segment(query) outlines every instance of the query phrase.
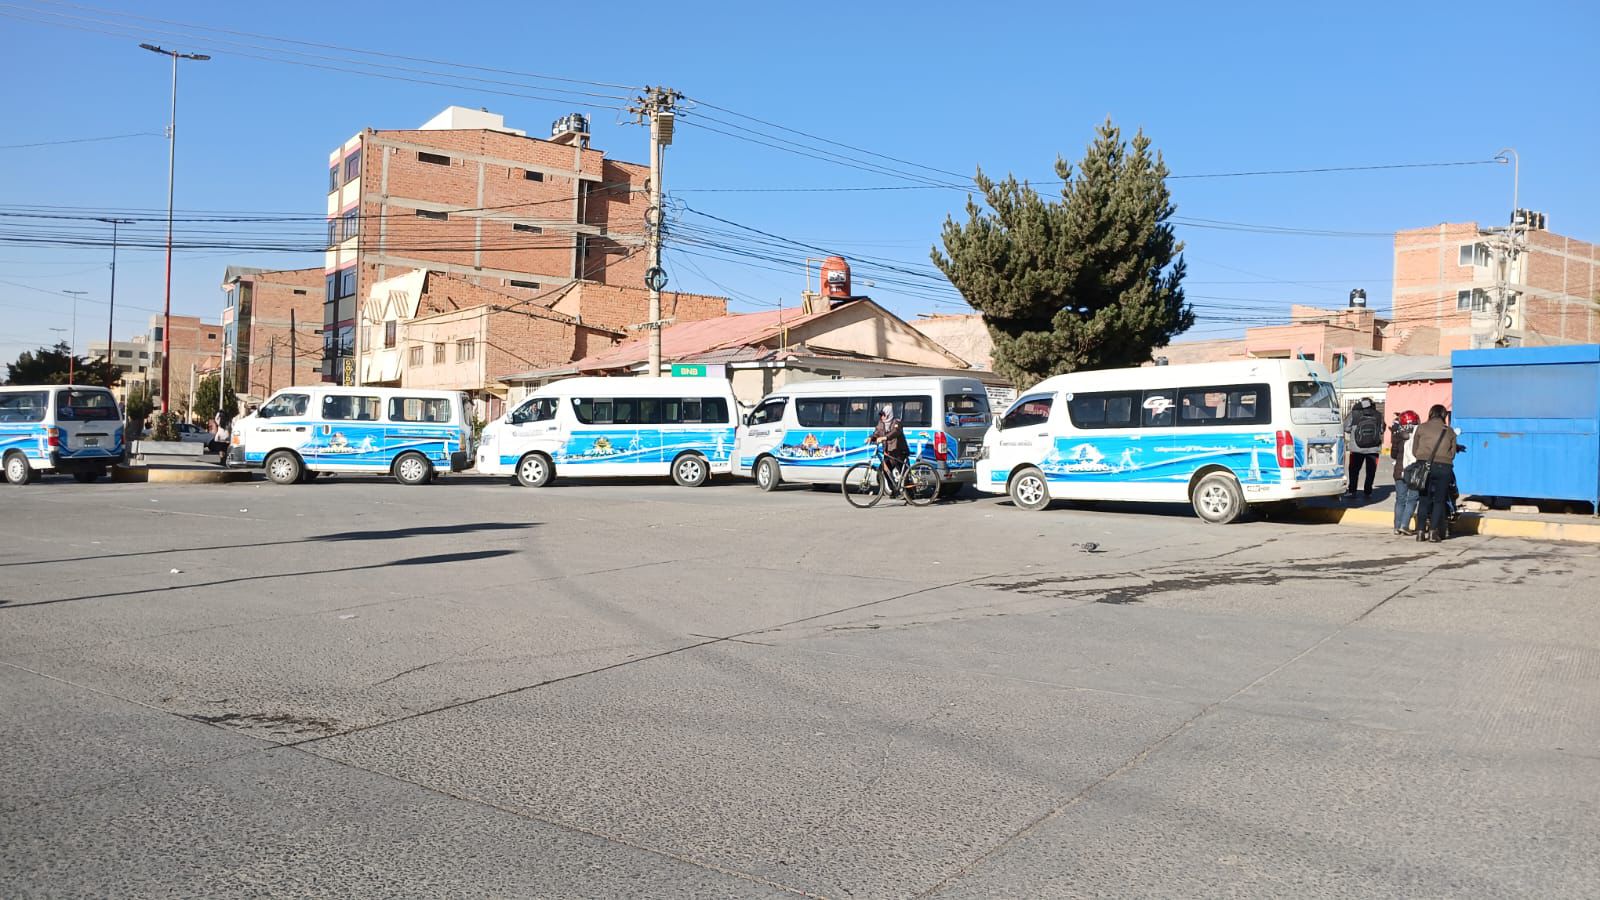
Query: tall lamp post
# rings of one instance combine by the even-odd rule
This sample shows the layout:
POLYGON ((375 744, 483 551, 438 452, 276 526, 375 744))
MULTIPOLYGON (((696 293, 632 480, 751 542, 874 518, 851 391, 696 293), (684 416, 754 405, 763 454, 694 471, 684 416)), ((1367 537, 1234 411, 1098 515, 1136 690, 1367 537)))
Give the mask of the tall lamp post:
POLYGON ((75 383, 76 324, 76 305, 79 297, 87 293, 86 291, 72 290, 64 290, 63 293, 73 296, 71 323, 71 349, 69 353, 69 386, 75 383))
POLYGON ((162 335, 161 396, 161 410, 164 415, 169 410, 170 380, 170 321, 172 266, 173 222, 178 60, 183 59, 198 61, 210 60, 210 55, 194 53, 184 53, 141 42, 140 47, 149 51, 170 57, 172 61, 171 116, 168 130, 169 144, 169 178, 166 256, 165 295, 162 335))
POLYGON ((114 356, 112 348, 114 337, 114 312, 116 277, 116 267, 118 243, 118 225, 123 224, 131 224, 134 220, 117 218, 99 218, 98 221, 112 225, 113 232, 113 241, 110 268, 110 286, 106 350, 107 356, 106 362, 107 366, 106 372, 108 379, 114 356))

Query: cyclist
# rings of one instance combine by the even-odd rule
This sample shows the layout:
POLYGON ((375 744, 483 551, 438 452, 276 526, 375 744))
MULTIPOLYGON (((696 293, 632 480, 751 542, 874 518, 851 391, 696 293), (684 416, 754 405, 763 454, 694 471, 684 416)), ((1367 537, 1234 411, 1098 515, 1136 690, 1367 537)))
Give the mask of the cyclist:
POLYGON ((885 403, 881 409, 877 425, 868 443, 882 443, 884 447, 884 455, 890 476, 890 485, 893 493, 898 494, 899 486, 903 481, 910 455, 909 445, 900 420, 895 417, 892 404, 885 403))

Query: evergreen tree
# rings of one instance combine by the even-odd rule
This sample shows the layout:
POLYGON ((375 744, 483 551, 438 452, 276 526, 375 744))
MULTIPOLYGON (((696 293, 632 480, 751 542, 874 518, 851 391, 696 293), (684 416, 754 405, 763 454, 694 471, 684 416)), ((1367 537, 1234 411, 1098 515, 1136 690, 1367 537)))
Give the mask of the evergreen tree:
POLYGON ((66 384, 70 377, 77 384, 111 387, 121 383, 121 373, 117 367, 105 360, 74 357, 67 342, 60 342, 52 347, 22 352, 14 363, 7 363, 7 383, 14 385, 66 384))
MULTIPOLYGON (((196 386, 195 393, 192 403, 192 412, 196 418, 209 422, 219 408, 218 393, 221 385, 219 375, 208 375, 201 379, 196 386)), ((237 398, 230 384, 222 399, 221 408, 227 410, 230 420, 237 409, 237 398)))
POLYGON ((126 418, 135 423, 142 423, 154 412, 154 403, 147 384, 143 382, 136 382, 130 388, 126 402, 126 418))
POLYGON ((1029 185, 1010 176, 999 183, 978 172, 976 178, 987 209, 969 198, 965 225, 948 216, 941 233, 945 252, 933 249, 932 258, 968 302, 981 313, 994 341, 994 370, 1023 389, 1049 376, 1078 370, 1139 365, 1151 359, 1151 352, 1194 324, 1193 310, 1185 304, 1181 283, 1186 268, 1169 220, 1175 210, 1164 182, 1169 170, 1141 130, 1128 145, 1108 118, 1076 169, 1058 156, 1054 169, 1064 183, 1059 201, 1046 201, 1029 185))

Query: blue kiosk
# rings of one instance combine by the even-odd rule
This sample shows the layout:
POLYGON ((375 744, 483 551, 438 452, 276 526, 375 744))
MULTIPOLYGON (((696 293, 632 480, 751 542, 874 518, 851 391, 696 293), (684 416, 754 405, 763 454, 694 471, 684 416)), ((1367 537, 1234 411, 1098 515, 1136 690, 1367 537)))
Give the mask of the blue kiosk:
POLYGON ((1459 429, 1466 452, 1456 458, 1456 476, 1461 495, 1589 502, 1600 514, 1600 344, 1455 351, 1451 357, 1454 378, 1452 424, 1459 429))

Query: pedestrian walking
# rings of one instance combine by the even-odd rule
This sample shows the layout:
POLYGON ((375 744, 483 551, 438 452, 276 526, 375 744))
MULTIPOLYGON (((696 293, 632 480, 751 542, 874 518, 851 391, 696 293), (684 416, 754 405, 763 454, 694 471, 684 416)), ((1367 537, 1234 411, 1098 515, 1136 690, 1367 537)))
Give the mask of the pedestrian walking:
POLYGON ((1430 408, 1427 421, 1418 426, 1411 439, 1415 459, 1428 465, 1427 478, 1422 491, 1417 513, 1417 541, 1441 542, 1445 538, 1446 524, 1454 482, 1453 460, 1462 449, 1458 444, 1456 434, 1447 421, 1448 413, 1444 406, 1436 404, 1430 408))
POLYGON ((1347 498, 1355 498, 1360 472, 1365 471, 1363 495, 1365 500, 1371 500, 1378 458, 1382 448, 1383 430, 1380 412, 1370 397, 1363 397, 1351 410, 1344 421, 1344 430, 1349 452, 1349 474, 1347 498))
POLYGON ((1390 430, 1390 443, 1395 489, 1394 534, 1408 536, 1416 533, 1414 519, 1420 497, 1419 493, 1406 484, 1403 478, 1404 469, 1415 460, 1415 444, 1411 437, 1420 422, 1418 414, 1410 409, 1397 414, 1390 430))

